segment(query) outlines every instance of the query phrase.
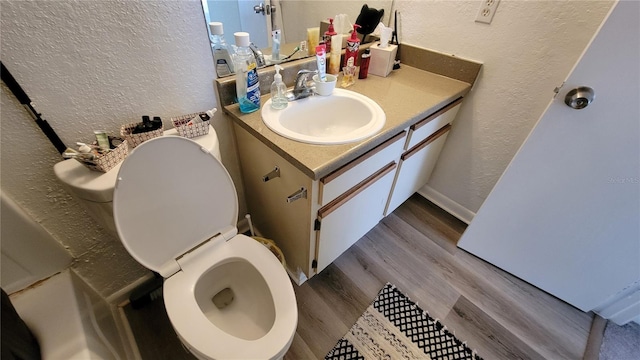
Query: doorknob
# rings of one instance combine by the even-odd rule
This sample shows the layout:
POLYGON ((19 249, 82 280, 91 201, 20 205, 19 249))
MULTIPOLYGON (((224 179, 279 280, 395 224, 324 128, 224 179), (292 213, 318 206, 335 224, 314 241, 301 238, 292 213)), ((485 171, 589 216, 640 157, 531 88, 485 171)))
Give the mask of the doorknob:
POLYGON ((254 6, 253 8, 256 14, 261 13, 264 15, 271 15, 272 12, 275 12, 275 6, 265 5, 264 3, 260 3, 260 4, 254 6))
POLYGON ((574 109, 582 109, 588 106, 595 98, 595 93, 593 89, 585 86, 581 86, 573 89, 568 92, 565 97, 565 104, 570 107, 574 109))

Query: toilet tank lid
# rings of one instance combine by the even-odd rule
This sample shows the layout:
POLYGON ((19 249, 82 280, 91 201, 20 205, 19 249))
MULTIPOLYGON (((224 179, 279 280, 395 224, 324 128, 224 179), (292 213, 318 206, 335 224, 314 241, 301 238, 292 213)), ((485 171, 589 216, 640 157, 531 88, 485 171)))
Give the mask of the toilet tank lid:
MULTIPOLYGON (((64 185, 67 190, 76 198, 93 202, 103 203, 113 201, 113 193, 118 171, 119 171, 121 164, 117 165, 106 173, 90 170, 74 159, 69 159, 60 162, 54 165, 54 172, 56 176, 64 185)), ((194 138, 193 140, 206 149, 208 149, 219 161, 219 141, 215 129, 210 125, 208 134, 194 138)), ((177 130, 175 128, 164 131, 164 136, 177 135, 177 130)))
POLYGON ((132 151, 122 164, 118 173, 113 199, 114 218, 119 238, 132 256, 144 266, 165 276, 169 275, 166 269, 171 269, 177 258, 219 233, 225 234, 234 232, 238 214, 237 194, 232 180, 225 168, 208 150, 190 139, 172 136, 164 136, 147 141, 132 151))

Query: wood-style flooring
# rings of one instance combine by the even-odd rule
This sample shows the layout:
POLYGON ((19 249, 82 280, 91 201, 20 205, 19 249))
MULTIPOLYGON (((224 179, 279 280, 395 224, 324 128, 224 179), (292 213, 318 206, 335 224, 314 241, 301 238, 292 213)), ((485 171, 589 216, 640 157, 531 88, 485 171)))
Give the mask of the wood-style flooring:
MULTIPOLYGON (((593 315, 579 310, 456 247, 456 243, 465 229, 466 225, 418 195, 414 195, 361 239, 321 273, 315 276, 301 286, 294 285, 297 298, 299 321, 294 341, 284 359, 321 359, 348 330, 387 282, 393 283, 433 317, 438 319, 454 334, 486 359, 583 359, 593 315)), ((165 314, 155 315, 148 314, 140 317, 155 316, 150 336, 130 319, 140 315, 127 312, 143 359, 194 359, 185 353, 177 339, 169 340, 165 337, 174 335, 165 314), (161 332, 172 335, 160 336, 161 332), (157 323, 167 321, 164 326, 157 323)), ((163 312, 162 301, 157 301, 146 312, 163 312)))

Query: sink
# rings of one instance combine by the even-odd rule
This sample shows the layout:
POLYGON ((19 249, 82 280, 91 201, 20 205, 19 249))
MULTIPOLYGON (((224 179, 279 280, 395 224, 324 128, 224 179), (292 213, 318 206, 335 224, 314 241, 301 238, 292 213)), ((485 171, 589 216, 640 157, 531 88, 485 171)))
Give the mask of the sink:
POLYGON ((364 95, 344 89, 334 89, 331 96, 312 96, 307 98, 289 102, 287 108, 280 110, 271 109, 271 99, 263 105, 261 112, 263 121, 268 128, 280 135, 293 140, 313 144, 343 144, 360 141, 375 134, 383 128, 387 116, 378 104, 364 95))

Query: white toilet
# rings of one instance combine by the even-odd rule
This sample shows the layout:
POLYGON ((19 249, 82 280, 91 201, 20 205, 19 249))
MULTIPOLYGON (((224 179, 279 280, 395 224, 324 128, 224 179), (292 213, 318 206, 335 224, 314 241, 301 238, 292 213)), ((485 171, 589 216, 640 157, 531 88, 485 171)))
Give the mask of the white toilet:
POLYGON ((234 185, 225 168, 208 149, 191 140, 175 136, 164 136, 147 141, 133 150, 120 166, 113 194, 113 214, 118 234, 125 247, 136 260, 146 267, 161 274, 165 279, 163 292, 166 310, 172 324, 184 345, 199 359, 281 359, 290 346, 297 326, 297 307, 293 287, 283 266, 267 248, 249 237, 237 234, 238 203, 234 185))

